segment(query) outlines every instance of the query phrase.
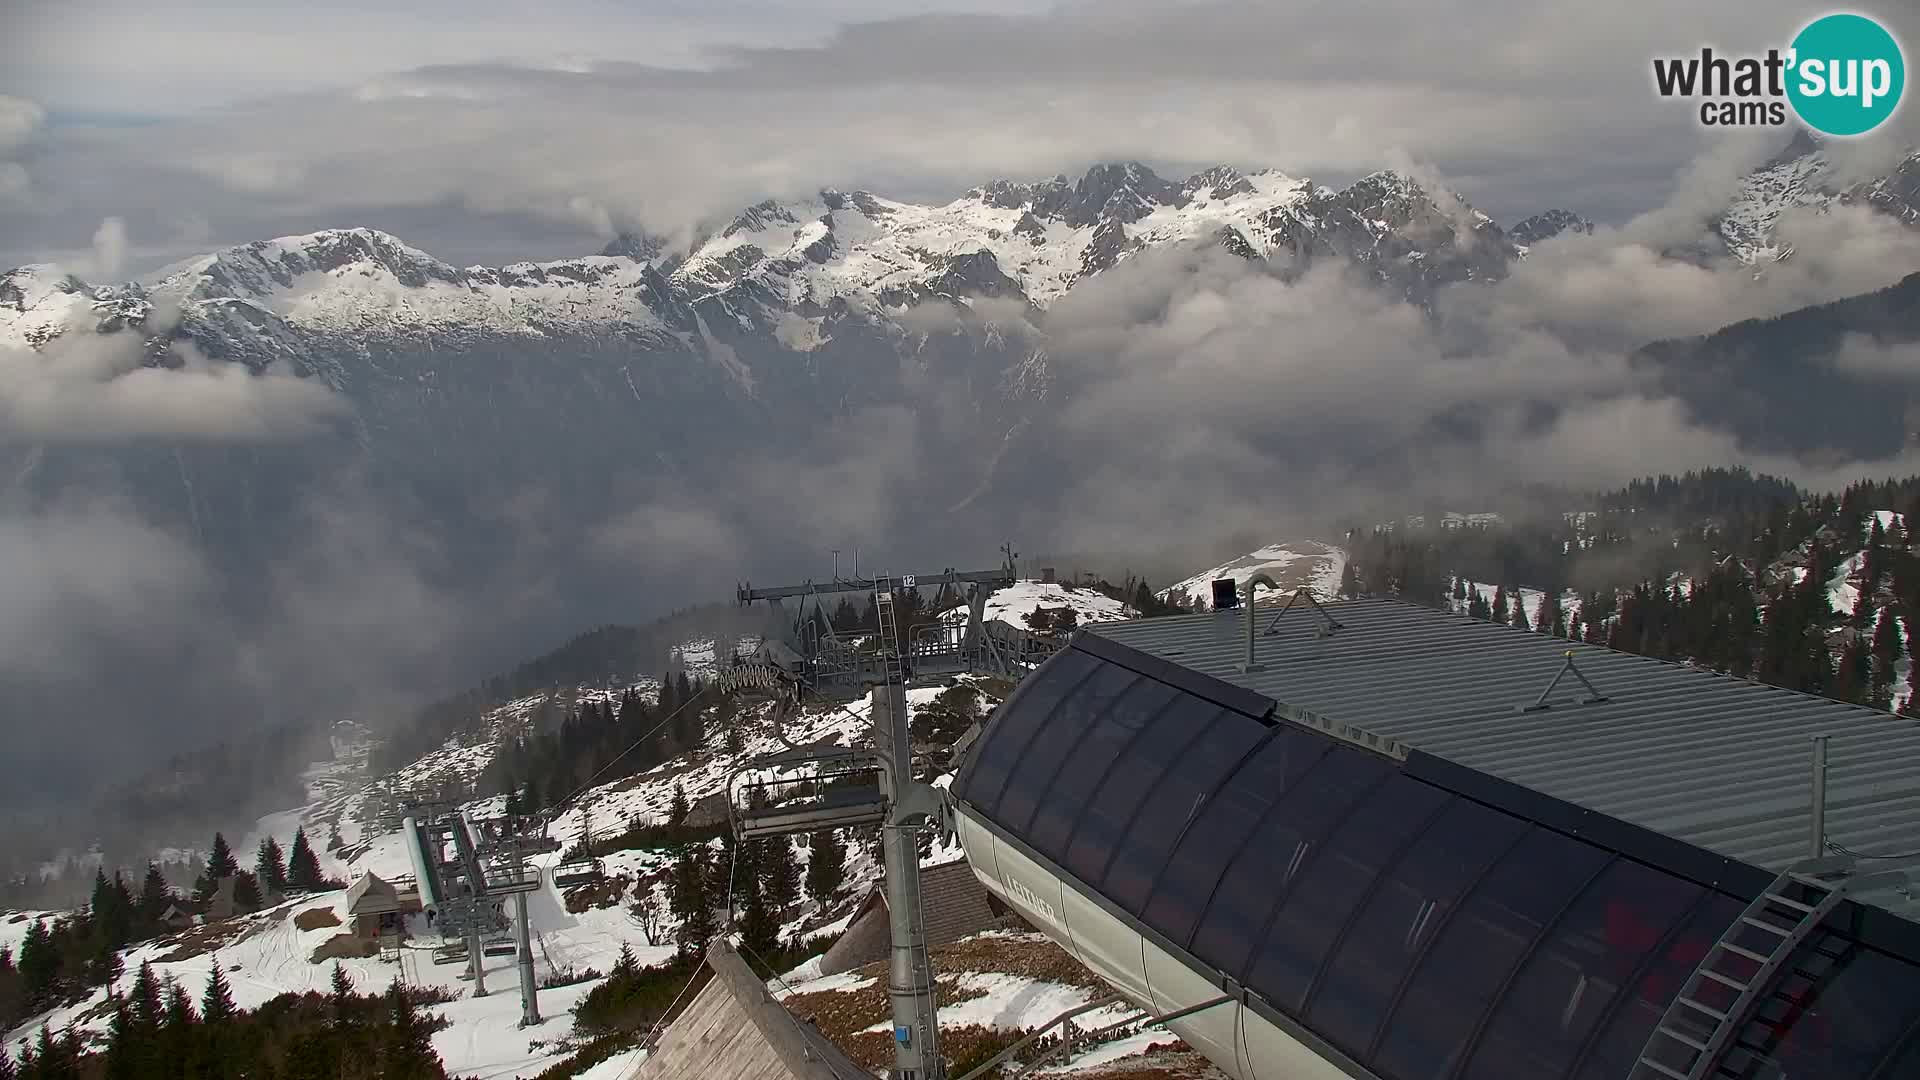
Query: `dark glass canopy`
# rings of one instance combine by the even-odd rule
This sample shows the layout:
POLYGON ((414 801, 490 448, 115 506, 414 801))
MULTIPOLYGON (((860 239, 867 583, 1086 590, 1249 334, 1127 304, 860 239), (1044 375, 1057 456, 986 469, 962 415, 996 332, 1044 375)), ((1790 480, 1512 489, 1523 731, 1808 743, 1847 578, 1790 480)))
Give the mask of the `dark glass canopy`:
MULTIPOLYGON (((1743 909, 1745 901, 1406 774, 1396 760, 1308 728, 1249 713, 1244 692, 1207 695, 1205 676, 1171 676, 1164 661, 1130 667, 1074 647, 1063 651, 1026 680, 992 718, 953 787, 970 810, 1036 854, 1071 886, 1098 896, 1214 973, 1231 976, 1277 1010, 1387 1080, 1627 1079, 1653 1028, 1691 970, 1743 909)), ((1833 932, 1814 939, 1772 989, 1743 1058, 1755 1078, 1891 1080, 1920 1074, 1920 967, 1833 932)))

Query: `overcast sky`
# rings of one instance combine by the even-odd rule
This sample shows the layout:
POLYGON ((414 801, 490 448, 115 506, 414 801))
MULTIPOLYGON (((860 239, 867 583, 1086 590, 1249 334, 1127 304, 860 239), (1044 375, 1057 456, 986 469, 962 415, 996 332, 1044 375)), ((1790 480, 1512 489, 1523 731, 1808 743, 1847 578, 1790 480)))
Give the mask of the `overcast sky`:
MULTIPOLYGON (((991 177, 1073 174, 1098 161, 1135 157, 1173 172, 1214 163, 1276 168, 1333 183, 1398 162, 1434 167, 1474 202, 1506 222, 1557 204, 1615 223, 1665 201, 1679 169, 1715 144, 1686 105, 1654 98, 1649 59, 1712 45, 1732 49, 1780 44, 1821 7, 1791 0, 1378 0, 1041 2, 1037 0, 582 0, 296 4, 273 0, 13 0, 0 44, 0 264, 68 258, 88 250, 103 219, 123 218, 129 271, 218 245, 325 227, 374 224, 456 263, 562 256, 590 250, 615 229, 640 225, 672 235, 761 198, 839 185, 920 198, 948 197, 991 177)), ((1914 13, 1874 0, 1862 8, 1906 28, 1914 13)))

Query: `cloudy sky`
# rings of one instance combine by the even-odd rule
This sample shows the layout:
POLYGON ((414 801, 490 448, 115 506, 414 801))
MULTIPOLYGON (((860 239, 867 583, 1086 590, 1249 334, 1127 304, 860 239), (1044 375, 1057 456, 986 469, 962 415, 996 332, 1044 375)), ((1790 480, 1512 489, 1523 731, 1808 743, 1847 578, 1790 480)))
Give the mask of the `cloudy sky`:
MULTIPOLYGON (((1702 132, 1688 107, 1653 97, 1649 59, 1713 45, 1730 50, 1781 44, 1820 7, 1792 0, 1619 0, 1273 0, 758 0, 350 1, 318 7, 275 0, 182 0, 175 2, 13 0, 0 47, 0 263, 96 258, 95 232, 108 217, 126 222, 114 250, 133 271, 212 246, 332 226, 375 224, 456 263, 579 254, 623 226, 676 234, 758 199, 830 186, 871 188, 904 197, 947 197, 991 177, 1072 174, 1099 160, 1137 158, 1174 171, 1218 162, 1279 169, 1333 182, 1402 161, 1435 166, 1475 203, 1507 222, 1555 204, 1615 223, 1663 202, 1686 163, 1723 141, 1702 132)), ((1874 0, 1864 8, 1903 26, 1916 18, 1906 5, 1874 0)))

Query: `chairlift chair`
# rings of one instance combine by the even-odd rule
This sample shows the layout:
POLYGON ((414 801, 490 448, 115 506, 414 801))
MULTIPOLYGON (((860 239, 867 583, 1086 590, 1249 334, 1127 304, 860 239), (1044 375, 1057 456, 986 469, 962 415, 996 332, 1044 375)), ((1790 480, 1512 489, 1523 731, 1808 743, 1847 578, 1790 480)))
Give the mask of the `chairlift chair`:
POLYGON ((553 884, 556 888, 566 888, 600 882, 605 878, 604 866, 601 860, 595 857, 589 856, 556 865, 551 872, 553 884))
POLYGON ((885 820, 888 806, 879 785, 880 770, 870 756, 854 750, 826 756, 822 762, 835 761, 841 768, 814 776, 759 781, 739 786, 738 802, 729 805, 736 839, 744 840, 824 828, 843 828, 877 824, 885 820), (810 784, 813 792, 802 795, 795 790, 810 784), (765 797, 763 802, 756 801, 755 794, 765 797))

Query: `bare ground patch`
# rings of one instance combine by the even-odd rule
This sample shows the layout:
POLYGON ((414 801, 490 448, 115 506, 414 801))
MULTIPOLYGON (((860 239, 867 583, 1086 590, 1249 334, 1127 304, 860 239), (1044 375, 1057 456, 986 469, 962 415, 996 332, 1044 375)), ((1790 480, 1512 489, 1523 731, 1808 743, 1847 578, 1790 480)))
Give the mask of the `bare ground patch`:
POLYGON ((167 953, 155 958, 155 963, 177 963, 243 941, 270 928, 273 923, 265 919, 237 919, 218 922, 195 927, 177 936, 172 942, 174 947, 167 953))
MULTIPOLYGON (((984 996, 985 989, 963 988, 958 977, 965 974, 1007 974, 1037 981, 1072 985, 1103 993, 1107 985, 1050 940, 1039 934, 997 933, 973 937, 931 950, 937 981, 937 998, 942 1008, 984 996)), ((783 1002, 796 1016, 811 1022, 863 1067, 880 1068, 892 1060, 891 1032, 862 1030, 888 1021, 891 1014, 886 990, 887 962, 880 961, 862 967, 857 973, 873 980, 857 989, 804 992, 786 997, 783 1002)), ((979 1047, 1008 1042, 1010 1033, 975 1025, 941 1029, 943 1055, 951 1060, 964 1060, 979 1047)))
POLYGON ((329 906, 303 910, 294 916, 293 921, 296 928, 302 931, 309 931, 331 926, 341 925, 341 920, 329 906))

